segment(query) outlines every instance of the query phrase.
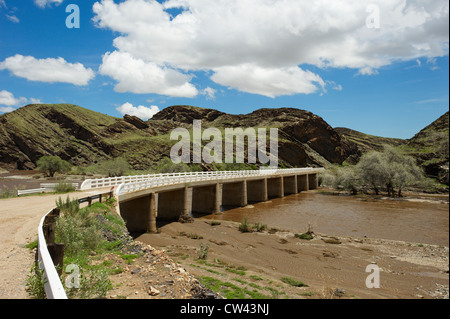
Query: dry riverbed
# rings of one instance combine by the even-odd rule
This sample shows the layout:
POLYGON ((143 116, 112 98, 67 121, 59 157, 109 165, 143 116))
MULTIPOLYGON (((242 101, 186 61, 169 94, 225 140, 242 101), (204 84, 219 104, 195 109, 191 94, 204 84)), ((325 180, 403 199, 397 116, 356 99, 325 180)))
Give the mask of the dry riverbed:
POLYGON ((318 233, 313 240, 303 240, 295 237, 293 233, 277 229, 270 229, 264 232, 242 233, 238 230, 238 222, 222 221, 212 227, 210 221, 197 219, 192 223, 173 223, 163 226, 159 235, 144 234, 136 239, 142 242, 148 243, 157 248, 163 250, 185 269, 206 285, 215 289, 223 295, 234 296, 278 298, 448 298, 448 265, 449 251, 448 247, 389 240, 349 237, 331 237, 318 233), (374 263, 380 267, 380 289, 368 289, 365 284, 367 276, 366 267, 374 263), (199 260, 200 244, 209 248, 206 260, 199 260), (295 283, 289 282, 286 278, 294 279, 295 283), (297 283, 305 284, 293 286, 297 283))

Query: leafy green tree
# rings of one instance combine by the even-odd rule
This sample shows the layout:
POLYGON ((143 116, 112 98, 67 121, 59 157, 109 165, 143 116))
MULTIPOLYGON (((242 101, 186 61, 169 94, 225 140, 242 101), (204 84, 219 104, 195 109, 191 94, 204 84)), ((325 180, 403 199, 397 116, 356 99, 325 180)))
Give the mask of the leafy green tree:
POLYGON ((383 187, 387 190, 389 196, 395 196, 396 190, 399 197, 402 197, 402 191, 405 187, 424 178, 422 170, 417 164, 413 157, 405 155, 399 150, 391 146, 385 146, 383 152, 378 152, 374 151, 363 155, 360 161, 356 166, 357 173, 360 177, 363 184, 369 185, 374 190, 376 194, 379 194, 379 190, 383 187))
POLYGON ((125 175, 130 169, 130 166, 128 162, 123 158, 119 157, 109 161, 106 161, 100 164, 100 170, 102 174, 106 174, 110 177, 116 177, 125 175))
POLYGON ((53 177, 56 173, 65 173, 69 171, 70 171, 71 167, 70 163, 61 159, 60 157, 56 156, 42 156, 37 162, 37 168, 43 172, 49 177, 53 177))
POLYGON ((382 153, 376 151, 372 151, 363 155, 360 160, 356 167, 357 175, 361 178, 361 182, 365 185, 370 186, 374 191, 376 195, 379 195, 380 190, 384 185, 388 174, 387 170, 388 168, 382 153))

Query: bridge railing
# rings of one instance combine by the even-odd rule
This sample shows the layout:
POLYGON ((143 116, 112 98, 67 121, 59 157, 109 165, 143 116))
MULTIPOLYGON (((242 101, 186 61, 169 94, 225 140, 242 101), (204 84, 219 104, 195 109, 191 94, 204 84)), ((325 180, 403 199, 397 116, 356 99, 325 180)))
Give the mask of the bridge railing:
POLYGON ((266 176, 270 175, 279 176, 319 171, 322 169, 312 168, 296 168, 292 169, 273 169, 253 170, 231 171, 215 171, 201 172, 179 173, 160 174, 150 175, 145 179, 141 181, 132 183, 122 183, 116 190, 116 195, 120 195, 141 190, 164 186, 189 183, 201 181, 216 180, 233 179, 237 178, 259 176, 266 176))
POLYGON ((223 171, 189 172, 170 173, 145 175, 129 176, 125 176, 85 180, 80 187, 80 190, 85 190, 116 186, 123 184, 137 183, 146 182, 150 180, 168 178, 178 178, 178 177, 187 179, 192 178, 197 178, 207 176, 221 177, 228 178, 231 176, 247 176, 270 175, 275 175, 295 173, 314 170, 316 168, 303 168, 281 169, 269 169, 236 171, 223 171))

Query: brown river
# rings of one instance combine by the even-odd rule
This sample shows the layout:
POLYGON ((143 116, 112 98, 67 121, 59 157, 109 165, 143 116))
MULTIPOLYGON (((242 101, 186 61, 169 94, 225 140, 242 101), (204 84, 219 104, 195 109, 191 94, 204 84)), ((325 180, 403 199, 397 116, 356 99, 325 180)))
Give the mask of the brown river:
POLYGON ((314 233, 341 236, 349 236, 387 239, 444 246, 449 247, 449 210, 448 197, 441 196, 419 197, 407 197, 403 199, 397 199, 330 195, 314 191, 288 196, 263 203, 258 203, 242 208, 224 210, 222 214, 201 216, 204 219, 227 220, 241 222, 246 215, 250 223, 261 223, 271 227, 280 228, 299 233, 305 232, 310 224, 314 233))

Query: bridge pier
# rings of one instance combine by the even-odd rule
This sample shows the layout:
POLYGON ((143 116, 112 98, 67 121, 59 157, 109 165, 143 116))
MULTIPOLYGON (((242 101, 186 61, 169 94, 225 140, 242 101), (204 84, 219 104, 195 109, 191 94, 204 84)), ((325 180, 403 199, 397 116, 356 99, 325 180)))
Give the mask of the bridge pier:
POLYGON ((186 186, 185 188, 174 190, 162 192, 158 193, 158 209, 157 207, 158 216, 157 216, 159 220, 164 220, 169 221, 178 220, 180 216, 184 215, 188 215, 189 211, 188 204, 188 190, 186 186))
POLYGON ((297 175, 297 180, 298 190, 299 192, 304 191, 308 191, 309 189, 309 184, 308 175, 297 175))
POLYGON ((268 196, 270 198, 283 198, 284 196, 284 187, 283 176, 279 176, 281 177, 269 178, 268 177, 267 182, 268 196))
POLYGON ((285 176, 283 177, 284 189, 284 195, 298 194, 297 176, 295 175, 292 176, 285 176))
POLYGON ((247 185, 246 181, 236 182, 226 183, 222 184, 222 206, 232 206, 243 207, 247 206, 248 202, 247 197, 247 185))
POLYGON ((247 180, 247 199, 249 203, 252 202, 263 202, 268 201, 267 179, 263 179, 259 180, 247 180))
POLYGON ((213 213, 220 213, 220 208, 221 204, 220 197, 220 184, 216 183, 215 185, 207 186, 192 187, 192 212, 208 214, 213 213))

